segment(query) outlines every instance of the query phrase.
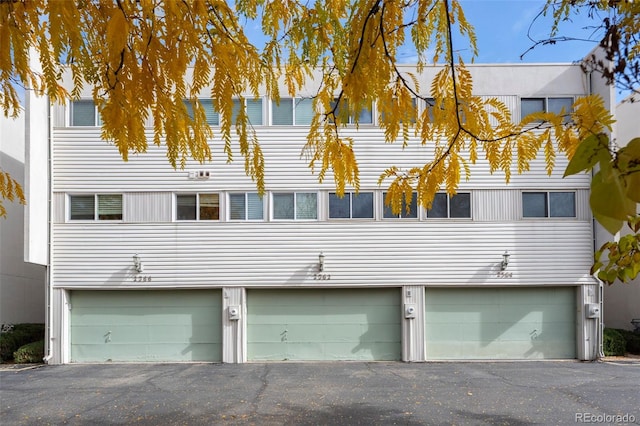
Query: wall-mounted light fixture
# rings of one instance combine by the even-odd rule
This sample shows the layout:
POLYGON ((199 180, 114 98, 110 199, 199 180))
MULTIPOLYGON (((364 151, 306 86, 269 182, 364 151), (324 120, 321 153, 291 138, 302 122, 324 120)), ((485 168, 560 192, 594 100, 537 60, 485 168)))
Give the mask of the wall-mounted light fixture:
POLYGON ((318 257, 318 270, 319 272, 323 272, 324 268, 324 263, 325 257, 322 251, 320 253, 318 257))
POLYGON ((506 270, 509 263, 509 259, 510 255, 508 252, 509 251, 505 251, 502 256, 501 269, 502 271, 506 270))
POLYGON ((133 255, 133 262, 135 270, 139 273, 143 272, 144 268, 140 257, 137 253, 133 255))

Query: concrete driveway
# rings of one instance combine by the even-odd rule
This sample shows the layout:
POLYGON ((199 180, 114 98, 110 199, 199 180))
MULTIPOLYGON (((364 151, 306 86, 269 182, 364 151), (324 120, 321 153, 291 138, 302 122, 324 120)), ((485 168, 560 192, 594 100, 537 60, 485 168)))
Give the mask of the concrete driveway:
POLYGON ((505 425, 596 423, 640 424, 640 363, 585 363, 566 361, 562 362, 442 363, 276 363, 236 365, 228 364, 117 364, 44 366, 32 369, 0 371, 1 424, 6 425, 37 425, 44 424, 99 425, 122 424, 164 425, 237 424, 273 425, 466 425, 472 424, 505 425))

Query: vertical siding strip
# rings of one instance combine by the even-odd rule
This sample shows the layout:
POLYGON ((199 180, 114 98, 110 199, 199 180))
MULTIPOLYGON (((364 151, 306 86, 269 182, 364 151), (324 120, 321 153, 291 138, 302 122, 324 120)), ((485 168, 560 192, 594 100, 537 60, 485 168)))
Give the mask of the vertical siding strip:
POLYGON ((128 193, 124 194, 124 213, 123 217, 126 222, 172 222, 172 193, 160 192, 139 192, 137 193, 128 193))

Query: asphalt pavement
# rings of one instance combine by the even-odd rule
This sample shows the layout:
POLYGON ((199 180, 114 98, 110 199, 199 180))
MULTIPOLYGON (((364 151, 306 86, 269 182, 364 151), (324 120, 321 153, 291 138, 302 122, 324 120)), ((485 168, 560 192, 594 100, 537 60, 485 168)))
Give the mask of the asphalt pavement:
POLYGON ((640 424, 640 363, 580 362, 574 361, 546 362, 415 363, 383 362, 294 363, 204 364, 109 364, 42 366, 34 368, 12 368, 0 370, 0 424, 5 425, 193 425, 225 424, 270 425, 471 425, 640 424))

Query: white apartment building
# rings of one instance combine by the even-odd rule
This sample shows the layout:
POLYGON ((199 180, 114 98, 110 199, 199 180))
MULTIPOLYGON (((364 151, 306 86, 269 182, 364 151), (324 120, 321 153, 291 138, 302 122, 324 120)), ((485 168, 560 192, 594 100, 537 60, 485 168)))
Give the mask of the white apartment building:
MULTIPOLYGON (((47 100, 31 97, 27 125, 33 175, 30 196, 48 201, 48 208, 31 211, 28 257, 48 266, 47 357, 48 363, 154 361, 202 361, 236 363, 273 360, 387 360, 419 361, 470 359, 594 359, 599 355, 601 286, 589 273, 594 249, 594 226, 588 202, 590 174, 561 178, 567 161, 559 158, 555 173, 548 177, 542 160, 534 163, 530 172, 514 176, 507 186, 502 174, 490 174, 483 160, 473 167, 471 180, 462 182, 457 196, 438 194, 430 211, 411 205, 410 212, 394 217, 384 205, 385 188, 377 185, 379 174, 388 166, 410 167, 425 163, 432 151, 416 141, 403 150, 400 144, 386 144, 377 123, 376 105, 361 114, 360 128, 346 127, 342 135, 353 137, 361 174, 361 190, 337 198, 331 178, 320 184, 300 154, 309 129, 310 99, 283 99, 278 107, 266 96, 248 102, 248 110, 265 155, 266 195, 260 199, 240 160, 227 164, 220 141, 211 141, 214 160, 206 164, 189 163, 184 170, 174 170, 167 164, 165 148, 151 145, 148 151, 123 162, 116 148, 100 139, 99 121, 87 87, 82 99, 65 106, 48 106, 47 100)), ((477 95, 496 97, 508 105, 516 121, 523 110, 558 109, 595 90, 611 105, 611 89, 583 72, 576 64, 470 65, 477 95)), ((427 89, 438 68, 433 66, 419 75, 422 87, 427 89)), ((216 112, 208 110, 211 125, 218 125, 216 112)))

